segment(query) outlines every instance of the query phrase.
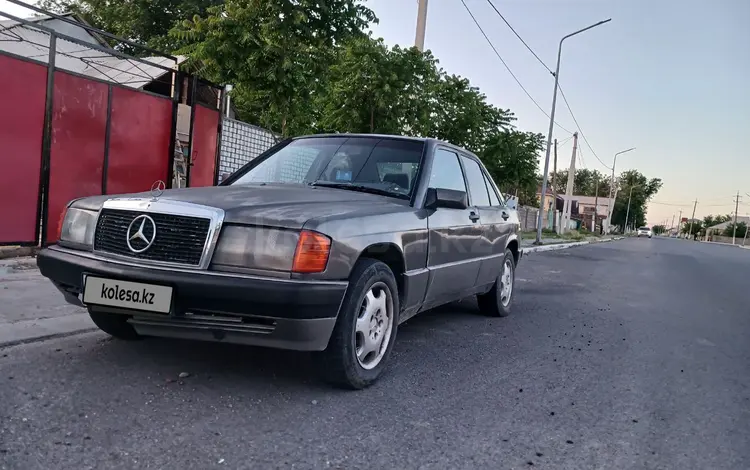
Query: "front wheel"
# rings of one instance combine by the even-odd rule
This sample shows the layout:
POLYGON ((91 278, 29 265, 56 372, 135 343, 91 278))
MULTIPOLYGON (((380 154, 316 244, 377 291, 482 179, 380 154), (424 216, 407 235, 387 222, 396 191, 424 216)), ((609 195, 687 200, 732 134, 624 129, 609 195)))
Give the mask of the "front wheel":
POLYGON ((511 250, 507 249, 505 253, 501 272, 489 292, 477 296, 478 305, 481 312, 489 316, 502 317, 508 316, 511 312, 511 306, 514 290, 515 268, 515 259, 511 250))
POLYGON ((319 354, 318 360, 321 374, 330 382, 336 385, 352 389, 361 389, 372 385, 384 371, 395 341, 398 326, 399 300, 395 278, 390 268, 382 262, 372 259, 361 259, 355 266, 350 277, 350 286, 343 301, 332 336, 325 351, 319 354))

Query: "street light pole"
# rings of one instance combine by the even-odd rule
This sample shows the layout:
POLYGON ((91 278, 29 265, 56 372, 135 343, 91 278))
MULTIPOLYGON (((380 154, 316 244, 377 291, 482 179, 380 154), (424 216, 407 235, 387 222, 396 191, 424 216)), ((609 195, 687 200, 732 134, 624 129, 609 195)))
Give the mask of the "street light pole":
POLYGON ((626 215, 625 223, 623 229, 623 234, 627 233, 627 228, 629 216, 630 204, 631 206, 632 193, 635 186, 631 186, 628 201, 626 215))
POLYGON ((546 149, 545 161, 542 184, 542 189, 540 199, 540 208, 537 217, 537 230, 535 244, 541 244, 542 232, 542 222, 545 205, 545 199, 548 182, 548 175, 550 159, 550 153, 552 145, 552 138, 555 121, 554 120, 556 105, 562 46, 565 39, 581 33, 611 21, 611 18, 599 22, 565 36, 561 39, 559 43, 556 67, 554 75, 554 85, 553 96, 546 149))
POLYGON ((608 217, 608 225, 611 225, 611 219, 613 211, 614 203, 612 200, 614 191, 614 184, 615 172, 616 160, 618 155, 623 154, 635 150, 635 147, 615 153, 614 157, 612 171, 610 186, 609 194, 608 217))

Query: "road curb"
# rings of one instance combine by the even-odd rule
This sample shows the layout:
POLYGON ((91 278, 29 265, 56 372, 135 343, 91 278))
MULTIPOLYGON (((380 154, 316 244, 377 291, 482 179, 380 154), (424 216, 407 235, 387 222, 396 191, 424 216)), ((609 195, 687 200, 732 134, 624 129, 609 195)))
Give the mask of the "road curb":
POLYGON ((558 243, 546 245, 523 247, 522 251, 524 255, 528 254, 560 250, 583 245, 603 243, 615 241, 623 239, 625 237, 614 237, 610 239, 597 241, 585 241, 565 243, 558 243))

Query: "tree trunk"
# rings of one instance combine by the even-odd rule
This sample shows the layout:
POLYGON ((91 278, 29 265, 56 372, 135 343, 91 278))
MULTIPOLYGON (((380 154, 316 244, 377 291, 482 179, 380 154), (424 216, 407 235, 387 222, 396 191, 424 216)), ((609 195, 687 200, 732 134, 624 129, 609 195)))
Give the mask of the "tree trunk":
POLYGON ((374 123, 375 119, 374 117, 375 111, 374 106, 371 106, 370 111, 370 133, 374 133, 374 123))

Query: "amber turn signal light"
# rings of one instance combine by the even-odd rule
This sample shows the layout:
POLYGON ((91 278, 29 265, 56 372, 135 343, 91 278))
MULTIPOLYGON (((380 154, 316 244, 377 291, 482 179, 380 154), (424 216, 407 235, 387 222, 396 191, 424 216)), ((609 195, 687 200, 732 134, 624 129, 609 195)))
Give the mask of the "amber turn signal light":
POLYGON ((300 234, 295 253, 293 262, 292 271, 298 273, 310 273, 323 272, 326 268, 331 246, 331 240, 327 236, 311 231, 303 230, 300 234))
POLYGON ((56 241, 58 241, 59 242, 61 238, 61 234, 64 221, 67 211, 67 207, 68 206, 64 207, 60 215, 58 222, 56 234, 56 241))

